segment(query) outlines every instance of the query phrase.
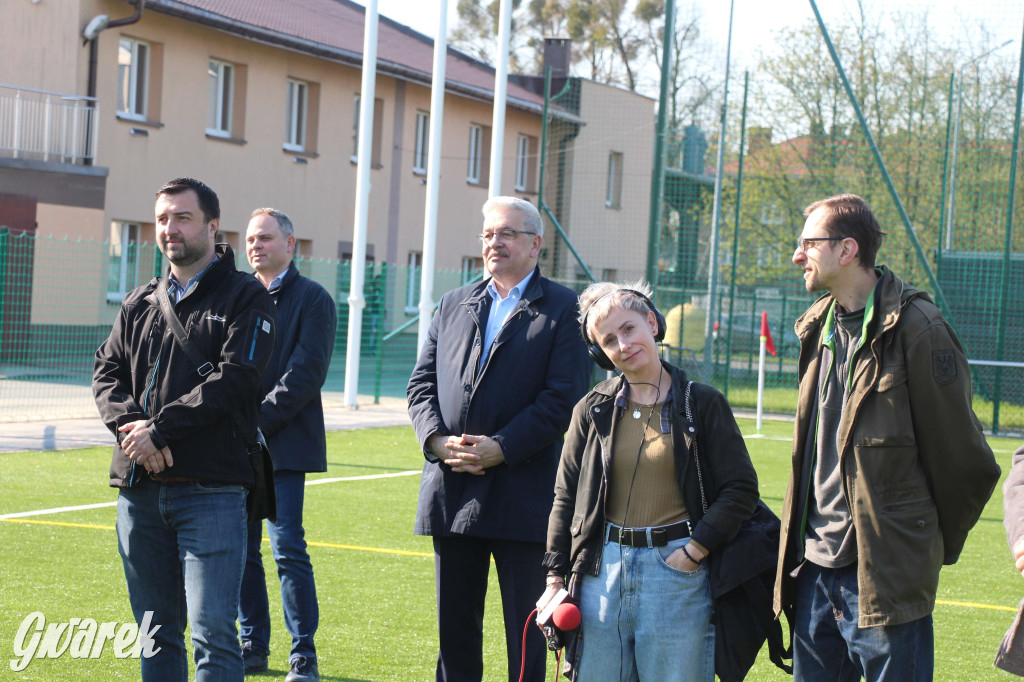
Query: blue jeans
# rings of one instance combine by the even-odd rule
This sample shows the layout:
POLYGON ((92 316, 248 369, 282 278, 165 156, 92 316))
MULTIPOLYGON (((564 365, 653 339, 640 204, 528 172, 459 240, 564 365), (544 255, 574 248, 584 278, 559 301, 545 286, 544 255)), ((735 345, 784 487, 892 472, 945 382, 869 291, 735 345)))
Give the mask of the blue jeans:
POLYGON ((675 550, 689 542, 688 537, 655 548, 629 547, 605 541, 599 576, 584 575, 581 586, 582 648, 578 679, 588 682, 606 681, 629 682, 639 679, 663 682, 714 682, 714 628, 711 624, 712 604, 706 569, 703 565, 690 573, 668 566, 665 560, 675 550))
MULTIPOLYGON (((285 625, 292 638, 290 658, 300 655, 315 658, 314 636, 318 628, 319 612, 312 566, 306 547, 302 522, 305 473, 296 471, 276 471, 274 476, 277 508, 276 523, 266 522, 272 551, 278 569, 285 625)), ((251 643, 254 650, 269 652, 271 628, 266 580, 261 552, 262 523, 253 523, 248 526, 247 555, 238 612, 242 641, 251 643)))
POLYGON ((190 622, 197 682, 243 681, 243 669, 235 621, 244 560, 246 513, 246 490, 240 485, 189 483, 158 483, 145 478, 136 487, 121 489, 117 506, 117 534, 132 610, 137 622, 141 623, 147 611, 153 611, 152 624, 160 626, 154 636, 153 650, 161 649, 155 656, 140 659, 143 682, 189 681, 188 664, 184 640, 185 625, 190 622))
POLYGON ((804 682, 845 681, 858 682, 862 676, 869 682, 897 682, 928 681, 932 679, 934 664, 934 641, 931 615, 904 624, 863 628, 858 627, 858 599, 857 564, 837 569, 824 568, 807 561, 800 569, 797 578, 796 609, 793 635, 794 661, 794 680, 804 682))

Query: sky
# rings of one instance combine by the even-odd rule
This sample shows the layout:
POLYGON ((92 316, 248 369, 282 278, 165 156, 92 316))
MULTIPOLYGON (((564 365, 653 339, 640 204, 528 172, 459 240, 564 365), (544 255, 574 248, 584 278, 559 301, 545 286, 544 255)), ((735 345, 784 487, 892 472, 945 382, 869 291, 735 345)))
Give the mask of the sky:
MULTIPOLYGON (((867 0, 863 1, 869 12, 890 14, 898 10, 927 11, 939 30, 957 30, 969 19, 984 18, 1000 40, 1013 39, 1019 51, 1022 14, 1019 0, 867 0)), ((736 69, 754 68, 758 47, 770 46, 771 38, 778 29, 803 23, 814 19, 809 0, 734 0, 734 10, 731 66, 736 69)), ((440 0, 378 0, 378 12, 429 36, 435 36, 441 4, 440 0)), ((676 0, 677 12, 684 15, 693 6, 701 13, 701 28, 705 35, 719 37, 724 50, 728 30, 730 3, 723 0, 676 0)), ((842 14, 855 11, 855 0, 816 0, 827 25, 842 14)), ((457 0, 448 0, 448 34, 457 23, 457 0)))

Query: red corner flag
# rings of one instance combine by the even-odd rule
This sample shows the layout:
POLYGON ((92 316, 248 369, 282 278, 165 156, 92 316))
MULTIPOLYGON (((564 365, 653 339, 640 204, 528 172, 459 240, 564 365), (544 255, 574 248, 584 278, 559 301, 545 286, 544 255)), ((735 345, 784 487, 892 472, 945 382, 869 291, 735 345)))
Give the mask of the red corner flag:
POLYGON ((767 319, 767 311, 763 311, 761 319, 761 340, 766 343, 766 349, 772 356, 776 356, 776 352, 767 319))

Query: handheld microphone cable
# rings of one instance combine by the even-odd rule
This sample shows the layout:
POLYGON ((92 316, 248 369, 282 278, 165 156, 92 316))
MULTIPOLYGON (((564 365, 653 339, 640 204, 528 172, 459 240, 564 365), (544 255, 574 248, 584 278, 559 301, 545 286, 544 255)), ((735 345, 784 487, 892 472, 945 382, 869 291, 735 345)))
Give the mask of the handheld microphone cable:
MULTIPOLYGON (((537 613, 537 609, 534 609, 528 616, 524 627, 521 648, 521 661, 519 682, 523 682, 525 673, 526 651, 526 642, 531 622, 537 613)), ((554 681, 557 682, 558 675, 561 665, 561 648, 556 653, 556 663, 554 681)))

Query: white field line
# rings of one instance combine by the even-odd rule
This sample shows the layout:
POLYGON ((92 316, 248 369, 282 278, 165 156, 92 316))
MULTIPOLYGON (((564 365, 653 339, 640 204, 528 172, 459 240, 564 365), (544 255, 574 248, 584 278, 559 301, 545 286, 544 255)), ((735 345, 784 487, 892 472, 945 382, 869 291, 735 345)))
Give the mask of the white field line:
MULTIPOLYGON (((116 506, 117 501, 110 502, 36 510, 25 511, 0 515, 0 520, 37 516, 110 507, 116 506)), ((420 475, 422 471, 406 471, 393 473, 319 479, 312 480, 305 483, 306 486, 328 483, 380 479, 416 475, 420 475)))

